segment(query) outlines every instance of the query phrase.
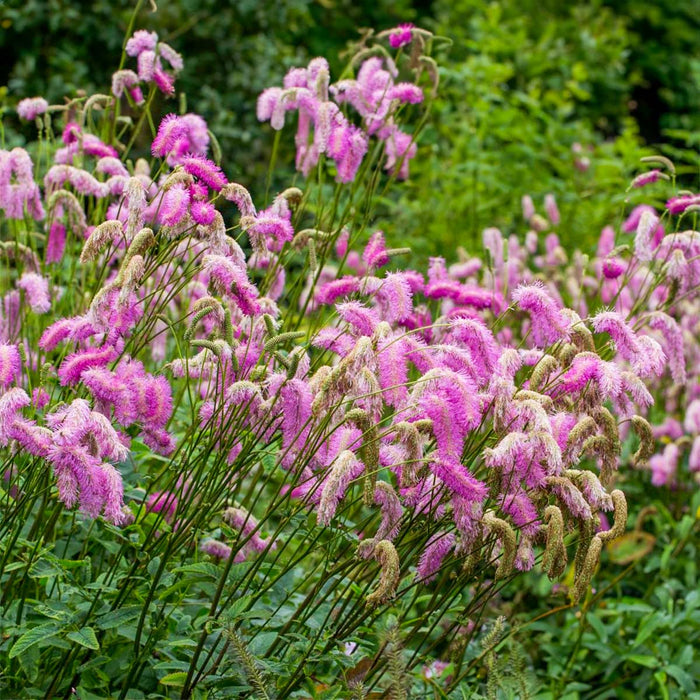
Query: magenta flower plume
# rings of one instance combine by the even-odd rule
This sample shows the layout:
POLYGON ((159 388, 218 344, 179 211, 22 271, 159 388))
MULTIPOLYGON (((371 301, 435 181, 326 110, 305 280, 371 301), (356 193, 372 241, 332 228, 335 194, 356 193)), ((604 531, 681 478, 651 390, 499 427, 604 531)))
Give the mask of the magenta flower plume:
POLYGON ((0 387, 6 388, 16 381, 19 377, 21 365, 20 354, 17 346, 12 344, 0 344, 0 387))
POLYGON ((386 253, 386 247, 383 232, 379 230, 372 235, 363 252, 362 259, 369 268, 379 268, 389 263, 389 257, 386 253))
POLYGON ((190 191, 181 184, 176 184, 165 192, 161 201, 159 211, 160 222, 166 226, 174 226, 184 219, 187 214, 190 202, 190 191))
POLYGON ((522 309, 530 314, 531 322, 531 333, 534 343, 539 347, 545 347, 554 343, 568 338, 569 326, 568 319, 563 315, 552 297, 547 293, 542 285, 537 284, 522 285, 515 289, 512 296, 513 300, 522 309))
POLYGON ((178 141, 185 136, 187 129, 185 124, 179 116, 171 113, 165 116, 161 121, 157 134, 152 143, 151 148, 152 154, 157 157, 165 157, 174 149, 178 141))
POLYGON ((631 185, 634 188, 640 188, 658 181, 661 179, 667 179, 669 178, 662 173, 657 169, 653 169, 653 170, 643 173, 634 178, 631 185))
POLYGON ((49 104, 43 97, 35 97, 33 98, 26 98, 20 101, 17 106, 17 113, 23 120, 31 121, 48 110, 49 104))
POLYGON ((556 200, 553 194, 547 194, 545 197, 544 205, 547 216, 552 224, 555 226, 560 223, 560 215, 556 201, 556 200))
MULTIPOLYGON (((21 409, 31 404, 31 400, 27 393, 22 389, 18 387, 14 387, 0 394, 0 445, 6 446, 11 438, 10 431, 16 420, 21 417, 20 413, 21 409)), ((0 357, 2 356, 2 348, 6 346, 0 345, 0 357)), ((0 368, 2 368, 2 360, 0 359, 0 368)))
POLYGON ((45 313, 51 309, 51 303, 49 293, 48 280, 40 275, 33 273, 25 272, 17 283, 17 287, 24 291, 26 300, 34 313, 45 313))
POLYGON ((101 348, 93 348, 79 351, 66 357, 61 364, 58 370, 58 375, 62 386, 78 383, 83 372, 94 367, 102 367, 115 360, 118 355, 117 351, 111 346, 106 346, 101 348))
POLYGON ((183 158, 182 165, 184 170, 215 191, 220 190, 228 183, 221 169, 212 161, 202 156, 193 155, 183 158))
POLYGON ((487 486, 473 476, 465 466, 456 461, 448 460, 436 459, 429 462, 429 466, 432 472, 445 484, 451 495, 455 495, 470 502, 481 502, 486 497, 488 490, 487 486))
POLYGON ((218 540, 209 539, 203 541, 200 546, 201 551, 206 554, 221 560, 228 560, 231 556, 233 552, 232 548, 228 545, 218 540))
POLYGON ((700 206, 700 195, 685 195, 683 196, 675 197, 668 200, 666 204, 667 210, 673 215, 679 215, 683 213, 691 206, 700 206))
POLYGON ((353 301, 341 303, 336 305, 336 309, 340 317, 356 329, 361 334, 367 336, 371 336, 379 322, 379 318, 375 311, 366 307, 360 302, 353 301))
POLYGON ((454 547, 455 543, 455 537, 453 533, 447 532, 440 532, 432 536, 429 540, 424 551, 421 555, 417 568, 417 576, 423 583, 428 583, 434 579, 437 575, 444 559, 454 547))
POLYGON ((395 29, 391 30, 389 37, 389 43, 392 48, 397 49, 410 44, 412 40, 412 30, 415 26, 411 23, 404 23, 398 25, 395 29))
POLYGON ((666 357, 659 343, 649 336, 639 336, 633 331, 620 313, 612 311, 602 311, 590 320, 597 333, 608 333, 613 341, 616 351, 625 359, 632 364, 634 371, 643 376, 659 375, 665 366, 666 357))
POLYGON ((151 51, 155 50, 158 39, 158 36, 156 32, 149 32, 145 30, 137 30, 126 43, 125 52, 130 56, 135 57, 146 51, 151 51))

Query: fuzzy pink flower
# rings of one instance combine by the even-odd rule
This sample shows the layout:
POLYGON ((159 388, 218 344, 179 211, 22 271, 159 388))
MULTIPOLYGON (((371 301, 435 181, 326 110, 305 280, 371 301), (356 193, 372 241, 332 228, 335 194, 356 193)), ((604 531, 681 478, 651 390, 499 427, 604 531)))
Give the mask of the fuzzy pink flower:
POLYGON ((387 98, 391 100, 395 99, 403 103, 417 104, 423 101, 424 97, 423 91, 416 84, 405 82, 394 84, 387 92, 387 98))
POLYGON ((531 332, 534 343, 539 347, 545 347, 561 340, 568 338, 569 323, 566 317, 562 314, 554 300, 546 291, 542 285, 536 283, 529 285, 522 285, 515 289, 512 296, 514 302, 530 314, 531 322, 531 332))
POLYGON ((652 170, 641 174, 634 178, 631 184, 631 187, 636 188, 640 188, 649 184, 656 182, 662 178, 667 179, 667 177, 657 169, 652 170))
POLYGON ((596 333, 608 333, 613 341, 617 352, 625 359, 631 363, 635 372, 642 376, 659 375, 663 370, 665 363, 666 357, 659 343, 649 336, 638 336, 629 326, 620 313, 611 311, 603 311, 590 320, 596 333))
POLYGON ((58 222, 52 222, 48 233, 46 249, 46 262, 50 264, 58 262, 62 259, 65 248, 66 240, 66 229, 64 225, 58 222))
POLYGON ((450 460, 435 459, 429 462, 429 466, 432 472, 445 484, 451 495, 456 495, 470 502, 481 502, 486 497, 488 490, 487 485, 473 477, 467 468, 458 462, 450 460))
POLYGON ((217 540, 209 539, 202 542, 200 546, 201 551, 206 554, 221 560, 228 560, 231 556, 233 552, 232 548, 224 543, 217 540))
POLYGON ((158 36, 156 32, 149 32, 145 30, 137 30, 126 43, 125 50, 128 56, 136 57, 144 51, 153 51, 155 48, 158 40, 158 36))
POLYGON ((20 354, 17 346, 12 344, 0 344, 0 387, 6 388, 18 379, 21 367, 20 354))
POLYGON ((49 293, 48 279, 34 273, 25 272, 17 283, 17 287, 23 290, 27 301, 31 309, 36 313, 45 313, 51 309, 51 303, 49 293))
POLYGON ((424 583, 428 583, 434 579, 437 575, 444 559, 454 547, 455 543, 455 538, 453 533, 447 532, 440 532, 432 536, 426 545, 426 547, 420 557, 417 568, 417 577, 424 583))
POLYGON ((555 198, 553 194, 547 194, 545 197, 544 204, 545 210, 550 221, 554 226, 558 225, 560 222, 560 215, 555 198))
POLYGON ((389 257, 386 253, 386 248, 383 231, 377 231, 372 235, 363 252, 362 259, 369 268, 379 268, 389 263, 389 257))
POLYGON ((190 214, 193 221, 201 225, 206 226, 212 224, 216 216, 216 210, 213 205, 207 202, 199 200, 191 202, 190 209, 190 214))
POLYGON ((174 149, 176 144, 186 133, 186 126, 182 119, 176 115, 171 113, 165 116, 160 123, 157 134, 152 143, 151 148, 152 154, 157 157, 165 157, 174 149))
POLYGON ((523 195, 521 201, 521 205, 522 209, 523 217, 527 222, 533 217, 535 213, 535 209, 533 201, 531 195, 523 195))
POLYGON ((189 190, 180 184, 176 184, 164 193, 158 212, 160 221, 164 226, 174 226, 178 223, 183 220, 187 213, 190 202, 190 195, 189 190))
POLYGON ((409 162, 417 154, 417 145, 414 141, 412 136, 403 132, 394 126, 386 140, 386 149, 387 159, 384 167, 390 174, 394 175, 399 179, 406 179, 409 175, 409 162))
POLYGON ((28 121, 32 121, 38 116, 45 113, 48 109, 49 105, 45 99, 41 97, 36 97, 32 98, 26 98, 20 101, 17 106, 17 112, 19 117, 28 121))
POLYGON ((341 303, 336 305, 336 309, 340 317, 356 329, 362 335, 371 336, 379 322, 379 318, 375 311, 366 307, 360 302, 353 301, 341 303))
POLYGON ((350 483, 364 471, 365 467, 350 450, 344 450, 337 457, 329 471, 328 475, 324 480, 318 507, 318 522, 322 525, 329 525, 335 515, 339 503, 344 497, 350 483))
MULTIPOLYGON (((21 409, 31 404, 31 399, 23 389, 14 387, 0 395, 0 445, 7 445, 10 438, 9 431, 14 423, 21 415, 20 413, 21 409)), ((4 346, 0 345, 0 372, 3 367, 2 355, 4 346)))
POLYGON ((389 43, 392 48, 397 49, 411 43, 412 39, 412 31, 415 26, 411 23, 399 24, 395 29, 392 30, 389 36, 389 43))
POLYGON ((118 355, 117 351, 111 346, 106 346, 101 348, 92 348, 85 350, 81 350, 66 357, 61 364, 58 370, 58 375, 62 386, 78 383, 83 372, 91 368, 104 366, 115 359, 118 355))
POLYGON ((174 96, 175 92, 174 83, 174 78, 169 74, 160 68, 156 67, 152 77, 153 81, 160 91, 167 96, 174 96))
POLYGON ((636 256, 643 261, 650 261, 653 257, 653 237, 659 223, 659 219, 653 210, 646 209, 640 215, 639 222, 637 226, 635 239, 634 243, 636 256))
POLYGON ((652 456, 649 460, 649 468, 652 473, 652 484, 655 486, 672 485, 676 475, 678 467, 679 455, 679 448, 674 442, 666 446, 663 453, 652 456))
POLYGON ((193 155, 182 159, 182 165, 184 170, 198 179, 212 189, 218 191, 228 182, 220 168, 212 161, 202 156, 193 155))
POLYGON ((679 215, 683 213, 691 206, 700 206, 700 195, 686 195, 669 199, 666 204, 667 210, 673 215, 679 215))

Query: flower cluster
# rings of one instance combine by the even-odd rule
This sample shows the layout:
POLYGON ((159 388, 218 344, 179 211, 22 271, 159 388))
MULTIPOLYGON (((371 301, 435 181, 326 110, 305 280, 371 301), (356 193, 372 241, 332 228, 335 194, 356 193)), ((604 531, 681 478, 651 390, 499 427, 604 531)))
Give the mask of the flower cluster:
POLYGON ((136 59, 138 70, 122 69, 115 72, 112 78, 112 92, 116 98, 121 98, 127 91, 134 103, 140 106, 144 101, 142 86, 150 84, 154 85, 160 92, 169 97, 175 94, 175 75, 182 70, 184 65, 182 57, 168 44, 159 40, 156 32, 149 32, 145 30, 139 30, 126 42, 126 54, 136 59))
MULTIPOLYGON (((259 208, 245 186, 230 181, 208 154, 210 135, 200 115, 166 115, 149 147, 153 161, 130 159, 86 129, 86 119, 68 120, 40 185, 26 150, 0 151, 0 204, 8 220, 44 220, 41 242, 18 226, 2 250, 8 265, 0 307, 0 444, 17 455, 51 464, 61 502, 117 524, 128 524, 141 510, 156 515, 179 533, 191 523, 180 515, 182 499, 197 500, 206 484, 212 518, 222 512, 221 536, 201 531, 200 551, 237 563, 278 546, 241 498, 241 486, 262 455, 272 455, 272 479, 282 480, 277 504, 313 510, 320 528, 343 528, 361 538, 357 554, 382 570, 368 605, 381 605, 395 594, 407 565, 426 584, 451 567, 464 573, 493 565, 496 579, 533 568, 539 550, 548 576, 559 577, 568 563, 565 534, 578 531, 574 596, 584 593, 604 542, 621 534, 627 516, 624 495, 614 488, 630 426, 640 442, 634 461, 651 466, 655 483, 672 483, 687 449, 691 472, 700 470, 700 402, 697 335, 700 234, 670 225, 688 209, 672 198, 664 215, 647 207, 634 210, 618 235, 634 235, 627 248, 615 247, 615 230, 604 229, 595 259, 575 254, 570 262, 555 232, 561 216, 551 194, 544 201, 545 218, 526 197, 522 209, 530 228, 522 241, 492 228, 483 232, 487 263, 466 256, 452 264, 440 256, 415 269, 401 269, 396 262, 405 249, 388 249, 383 233, 311 218, 302 190, 290 187, 259 208), (178 482, 125 503, 120 463, 143 452, 179 460, 178 482), (654 395, 669 377, 679 389, 667 398, 667 413, 688 407, 684 421, 652 427, 647 420, 654 395), (416 521, 427 532, 414 562, 402 562, 396 545, 416 521), (71 295, 64 272, 75 265, 92 284, 71 295), (672 439, 662 454, 654 454, 654 436, 672 439), (238 242, 234 232, 247 234, 248 251, 238 242), (365 235, 363 252, 351 248, 365 235)), ((258 116, 281 130, 288 111, 298 112, 297 167, 307 175, 324 154, 336 164, 338 201, 365 161, 371 138, 379 140, 386 156, 382 167, 405 178, 416 143, 397 121, 402 106, 425 99, 417 83, 403 82, 391 57, 361 55, 356 77, 330 84, 328 64, 323 58, 288 73, 281 88, 268 88, 258 100, 258 116), (344 110, 348 106, 359 116, 357 125, 344 110)), ((182 59, 153 33, 137 32, 125 46, 139 70, 116 73, 113 94, 141 101, 140 84, 150 82, 171 95, 172 79, 162 62, 179 71, 182 59)), ((393 48, 419 43, 417 29, 405 25, 388 36, 393 48)), ((416 81, 426 64, 414 54, 416 81)))
MULTIPOLYGON (((269 87, 258 97, 257 116, 260 121, 269 121, 273 129, 280 130, 284 127, 287 112, 297 111, 298 125, 295 140, 297 169, 307 176, 324 155, 335 163, 337 181, 343 183, 353 182, 368 152, 372 136, 383 145, 386 157, 384 168, 402 180, 408 177, 410 160, 416 155, 417 149, 414 136, 401 129, 397 118, 403 106, 424 102, 424 91, 414 82, 398 82, 399 71, 393 59, 386 52, 363 60, 354 79, 342 79, 331 85, 328 62, 322 58, 313 59, 306 68, 293 68, 285 76, 282 87, 269 87), (359 120, 359 125, 342 109, 351 106, 359 120)), ((397 35, 390 34, 390 46, 397 48, 411 42, 411 25, 404 25, 397 35)), ((427 64, 428 56, 422 64, 419 56, 413 56, 411 65, 416 81, 427 64)))

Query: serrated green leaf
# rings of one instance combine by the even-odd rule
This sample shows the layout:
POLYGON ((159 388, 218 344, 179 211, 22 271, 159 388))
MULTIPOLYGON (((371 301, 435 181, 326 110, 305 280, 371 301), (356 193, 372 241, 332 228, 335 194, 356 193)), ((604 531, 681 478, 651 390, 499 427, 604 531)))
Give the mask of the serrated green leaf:
POLYGON ((159 680, 160 683, 167 686, 183 687, 187 678, 187 672, 175 672, 168 674, 159 680))
POLYGON ((191 564, 178 567, 173 570, 173 573, 208 577, 217 579, 221 576, 221 568, 209 562, 199 562, 197 563, 191 564))
POLYGON ((69 632, 66 636, 66 638, 84 647, 94 650, 99 650, 99 644, 94 631, 91 627, 83 627, 81 630, 69 632))
POLYGON ((96 624, 98 628, 103 630, 110 629, 117 627, 137 618, 142 613, 142 606, 133 605, 109 612, 98 618, 96 624))
POLYGON ((57 632, 58 628, 54 622, 40 625, 29 630, 20 636, 13 645, 8 655, 11 660, 27 650, 35 644, 51 636, 57 632))

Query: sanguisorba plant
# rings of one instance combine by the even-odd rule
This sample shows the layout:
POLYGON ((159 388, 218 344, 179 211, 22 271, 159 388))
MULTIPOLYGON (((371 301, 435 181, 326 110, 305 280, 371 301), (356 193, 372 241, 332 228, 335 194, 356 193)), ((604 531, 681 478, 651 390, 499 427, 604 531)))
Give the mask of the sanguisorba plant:
POLYGON ((157 92, 170 96, 183 59, 153 33, 138 30, 127 42, 110 94, 76 98, 59 108, 37 98, 21 101, 16 112, 39 128, 35 149, 0 150, 2 297, 0 320, 0 441, 2 465, 0 536, 2 695, 105 697, 362 697, 379 690, 406 697, 411 669, 438 658, 452 662, 444 693, 464 683, 472 666, 463 659, 487 600, 538 559, 550 578, 562 576, 573 554, 575 602, 585 595, 604 543, 624 532, 627 501, 615 484, 623 429, 629 420, 640 437, 639 460, 651 454, 651 427, 641 415, 652 401, 644 380, 660 382, 668 361, 678 382, 684 344, 675 320, 698 287, 698 232, 659 234, 646 215, 640 220, 634 246, 605 251, 600 290, 588 290, 590 263, 578 259, 568 307, 547 272, 563 266, 561 251, 550 237, 538 257, 537 234, 529 234, 523 247, 492 229, 484 232, 488 260, 431 258, 426 271, 399 268, 403 248, 388 248, 380 231, 372 231, 372 203, 407 173, 438 77, 431 33, 408 25, 364 39, 341 78, 333 83, 324 58, 292 71, 260 96, 257 115, 283 137, 285 121, 296 120, 297 167, 304 179, 257 207, 244 185, 228 180, 204 120, 196 114, 169 114, 157 123, 152 110, 157 92), (587 291, 610 308, 590 316, 580 302, 587 291), (150 157, 137 157, 134 148, 151 129, 150 157))

